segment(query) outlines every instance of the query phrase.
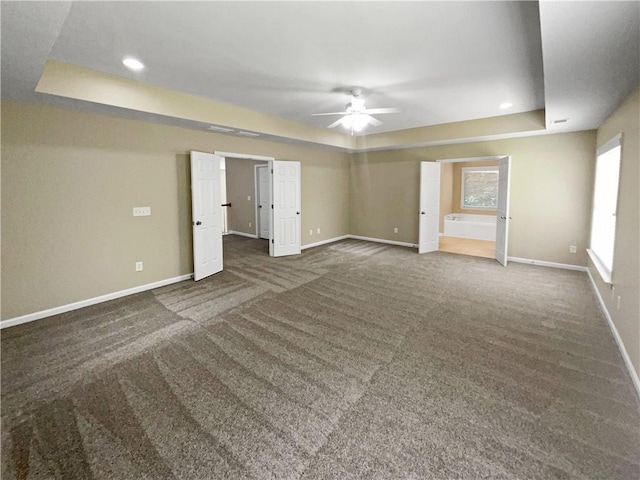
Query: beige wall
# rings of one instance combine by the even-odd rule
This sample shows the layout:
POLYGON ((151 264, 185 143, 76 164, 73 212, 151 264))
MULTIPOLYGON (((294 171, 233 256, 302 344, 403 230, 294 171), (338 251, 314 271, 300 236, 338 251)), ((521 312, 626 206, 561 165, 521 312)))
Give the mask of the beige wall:
POLYGON ((347 155, 333 151, 224 135, 86 113, 51 106, 2 102, 2 282, 2 318, 7 319, 174 277, 192 272, 192 253, 189 158, 189 150, 212 151, 217 150, 269 156, 282 160, 299 160, 302 166, 302 245, 349 233, 348 204, 349 159, 347 155), (152 206, 152 216, 133 218, 133 206, 152 206), (134 272, 135 261, 144 261, 144 272, 134 272), (321 227, 321 234, 308 235, 308 228, 321 227))
POLYGON ((512 155, 511 193, 510 197, 512 218, 509 234, 509 256, 584 266, 587 260, 585 250, 588 238, 595 145, 595 131, 582 132, 409 149, 356 154, 352 154, 350 184, 350 229, 352 234, 412 243, 418 242, 419 162, 439 159, 504 155, 512 155), (578 245, 578 254, 569 254, 569 245, 578 245), (399 234, 393 234, 393 226, 399 227, 399 234))
POLYGON ((496 215, 496 210, 461 209, 461 184, 462 168, 469 167, 498 166, 498 161, 478 161, 476 162, 457 162, 453 164, 453 170, 452 205, 454 213, 469 213, 483 215, 496 215))
MULTIPOLYGON (((303 203, 302 208, 302 231, 303 245, 314 243, 327 239, 339 237, 350 233, 349 218, 349 170, 348 155, 340 154, 333 154, 335 158, 328 155, 326 159, 318 155, 313 158, 308 158, 303 162, 301 177, 303 203), (319 228, 321 233, 316 233, 319 228)), ((295 158, 288 158, 288 160, 295 160, 295 158)))
POLYGON ((255 218, 256 212, 255 183, 254 165, 266 165, 268 162, 245 159, 240 159, 226 158, 226 173, 227 201, 233 205, 227 208, 228 230, 233 231, 246 233, 256 235, 256 222, 255 218))
POLYGON ((620 335, 637 373, 640 374, 640 192, 640 88, 639 86, 604 123, 597 131, 597 145, 602 146, 617 134, 622 133, 622 149, 613 271, 613 279, 614 291, 602 281, 593 264, 589 260, 589 269, 611 317, 620 335), (619 310, 616 305, 618 296, 622 297, 619 310))
POLYGON ((454 165, 453 163, 441 163, 440 203, 440 211, 439 232, 444 233, 444 216, 453 213, 453 185, 454 181, 453 177, 454 165))

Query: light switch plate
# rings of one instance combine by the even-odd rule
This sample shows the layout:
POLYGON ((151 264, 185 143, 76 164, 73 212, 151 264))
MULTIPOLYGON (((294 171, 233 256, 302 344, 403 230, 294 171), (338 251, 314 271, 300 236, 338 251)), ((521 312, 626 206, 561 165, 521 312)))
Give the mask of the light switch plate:
POLYGON ((133 207, 133 216, 150 216, 151 214, 151 208, 152 207, 149 206, 145 207, 133 207))

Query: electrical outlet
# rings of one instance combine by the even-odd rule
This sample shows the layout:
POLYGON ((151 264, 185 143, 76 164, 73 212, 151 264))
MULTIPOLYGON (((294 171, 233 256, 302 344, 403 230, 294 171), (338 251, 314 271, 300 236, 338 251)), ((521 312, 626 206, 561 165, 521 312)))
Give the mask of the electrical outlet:
POLYGON ((621 296, 618 296, 617 299, 617 308, 619 311, 620 307, 621 301, 621 296))
POLYGON ((611 298, 612 300, 615 299, 615 286, 612 285, 611 290, 611 298))
POLYGON ((313 229, 310 229, 309 231, 309 235, 312 236, 313 234, 313 229))
POLYGON ((398 231, 398 227, 394 227, 394 233, 396 233, 397 235, 398 231))
POLYGON ((320 234, 320 228, 317 228, 317 234, 320 234))
POLYGON ((251 197, 249 194, 247 197, 248 202, 249 201, 251 201, 251 197))
POLYGON ((151 214, 151 207, 133 207, 133 216, 150 216, 151 214))
POLYGON ((135 271, 138 272, 143 271, 143 262, 141 261, 139 261, 135 263, 135 271))
POLYGON ((577 252, 577 246, 573 245, 572 244, 569 248, 569 253, 574 254, 577 252))
POLYGON ((249 222, 249 228, 253 227, 252 226, 252 222, 249 222))

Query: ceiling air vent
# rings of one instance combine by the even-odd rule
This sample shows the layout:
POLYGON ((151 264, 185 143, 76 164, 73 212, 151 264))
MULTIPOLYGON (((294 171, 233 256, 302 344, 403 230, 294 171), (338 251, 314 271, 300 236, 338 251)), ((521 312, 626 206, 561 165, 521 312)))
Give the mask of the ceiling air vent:
POLYGON ((227 133, 235 131, 232 129, 223 127, 215 126, 214 127, 213 125, 208 127, 208 130, 213 131, 224 133, 227 133))

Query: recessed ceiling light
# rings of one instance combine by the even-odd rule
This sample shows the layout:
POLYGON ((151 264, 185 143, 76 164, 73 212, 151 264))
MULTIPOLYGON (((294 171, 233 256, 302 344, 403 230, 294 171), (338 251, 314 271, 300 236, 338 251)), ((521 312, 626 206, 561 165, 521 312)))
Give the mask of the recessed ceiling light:
POLYGON ((126 67, 132 70, 136 71, 140 71, 144 69, 145 67, 143 63, 136 59, 132 57, 125 57, 122 62, 126 67))
POLYGON ((238 131, 237 134, 242 136, 253 137, 257 137, 261 135, 256 133, 244 131, 238 131))
POLYGON ((507 109, 513 106, 513 104, 508 102, 505 102, 499 105, 500 110, 501 109, 507 109))

